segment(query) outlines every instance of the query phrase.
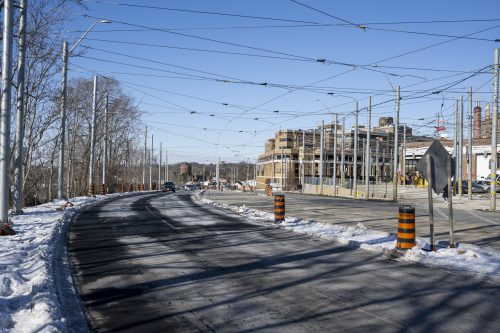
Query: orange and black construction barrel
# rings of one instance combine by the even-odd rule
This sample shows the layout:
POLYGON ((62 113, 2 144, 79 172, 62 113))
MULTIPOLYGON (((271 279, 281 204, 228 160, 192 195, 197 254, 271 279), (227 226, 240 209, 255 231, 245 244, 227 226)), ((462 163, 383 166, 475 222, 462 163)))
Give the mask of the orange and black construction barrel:
POLYGON ((415 246, 415 207, 407 205, 399 206, 398 223, 397 242, 396 247, 399 249, 410 249, 415 246))
POLYGON ((93 196, 95 195, 94 184, 89 184, 88 191, 88 196, 93 196))
POLYGON ((283 194, 275 194, 274 197, 274 212, 275 222, 278 223, 283 222, 285 219, 285 195, 283 194))

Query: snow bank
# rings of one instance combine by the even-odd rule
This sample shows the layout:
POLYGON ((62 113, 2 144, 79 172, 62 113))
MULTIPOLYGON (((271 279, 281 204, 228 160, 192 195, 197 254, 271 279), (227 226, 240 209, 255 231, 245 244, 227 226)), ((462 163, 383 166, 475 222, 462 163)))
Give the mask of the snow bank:
MULTIPOLYGON (((434 252, 429 251, 430 247, 429 240, 424 238, 417 238, 415 247, 403 253, 399 260, 418 262, 429 266, 441 268, 453 272, 500 282, 500 252, 492 248, 480 247, 468 244, 461 244, 456 248, 439 248, 434 252)), ((396 235, 390 233, 369 229, 362 222, 354 226, 345 226, 320 222, 293 217, 287 217, 285 221, 275 225, 281 228, 308 235, 334 241, 349 246, 387 254, 395 253, 396 241, 396 235)), ((255 221, 267 223, 274 221, 274 215, 244 206, 230 205, 215 202, 204 197, 200 194, 196 194, 196 198, 203 203, 215 207, 228 210, 255 221)))
MULTIPOLYGON (((67 230, 72 217, 85 206, 115 195, 107 195, 94 198, 82 197, 70 199, 74 206, 59 211, 55 209, 61 207, 66 201, 56 201, 52 203, 24 209, 24 214, 11 217, 16 235, 0 237, 0 332, 69 332, 67 319, 61 311, 61 295, 57 293, 59 284, 64 282, 72 287, 71 277, 58 269, 56 261, 66 262, 64 243, 67 230)), ((73 315, 82 317, 81 313, 73 313, 73 315)), ((78 305, 75 309, 80 310, 78 305)))

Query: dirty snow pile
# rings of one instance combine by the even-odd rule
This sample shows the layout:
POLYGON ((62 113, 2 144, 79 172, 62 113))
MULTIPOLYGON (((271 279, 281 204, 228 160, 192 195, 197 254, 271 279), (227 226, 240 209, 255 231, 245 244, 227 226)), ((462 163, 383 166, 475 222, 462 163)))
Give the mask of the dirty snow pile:
MULTIPOLYGON (((64 264, 67 268, 67 262, 65 254, 64 241, 72 217, 85 206, 105 198, 103 195, 96 198, 81 197, 70 199, 74 206, 59 210, 55 210, 67 202, 57 200, 52 203, 24 209, 24 214, 10 217, 17 235, 0 237, 0 332, 62 332, 69 331, 66 319, 61 311, 62 297, 69 297, 57 292, 61 289, 56 287, 62 284, 69 285, 72 293, 72 285, 68 270, 60 269, 64 264), (58 260, 61 264, 56 264, 58 260)), ((79 312, 79 305, 74 306, 79 312)))
MULTIPOLYGON (((429 251, 430 247, 429 240, 424 238, 417 238, 415 247, 407 251, 401 256, 401 260, 420 262, 428 266, 443 268, 449 271, 478 277, 496 281, 500 281, 500 252, 492 248, 480 247, 468 244, 461 244, 456 248, 439 248, 434 252, 429 251)), ((366 250, 389 254, 394 253, 397 238, 395 234, 369 229, 364 224, 359 223, 355 226, 346 226, 301 219, 296 217, 287 217, 285 221, 275 225, 281 228, 312 236, 330 240, 353 247, 358 247, 366 250)), ((258 222, 274 222, 274 214, 242 206, 231 205, 215 202, 197 194, 197 199, 205 204, 230 211, 258 222)))

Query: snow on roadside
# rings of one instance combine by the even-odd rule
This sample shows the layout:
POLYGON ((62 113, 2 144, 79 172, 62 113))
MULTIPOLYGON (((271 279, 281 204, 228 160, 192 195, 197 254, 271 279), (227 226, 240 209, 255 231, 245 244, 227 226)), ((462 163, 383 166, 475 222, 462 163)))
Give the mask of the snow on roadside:
MULTIPOLYGON (((480 247, 468 244, 461 244, 456 248, 439 248, 434 252, 428 251, 430 247, 429 240, 424 238, 417 238, 415 247, 406 251, 400 260, 419 262, 425 265, 444 269, 453 272, 500 282, 500 252, 492 248, 480 247)), ((295 217, 287 217, 284 222, 275 225, 281 228, 312 236, 330 240, 353 247, 358 247, 366 250, 388 254, 394 252, 396 245, 396 235, 367 228, 364 224, 359 223, 355 226, 345 226, 319 222, 311 220, 305 220, 295 217)), ((199 193, 194 196, 204 204, 231 211, 245 217, 258 222, 274 222, 274 214, 242 206, 224 204, 207 199, 199 193)))
POLYGON ((67 319, 63 317, 57 293, 56 283, 58 279, 72 279, 68 276, 55 276, 54 262, 63 258, 55 258, 56 253, 60 253, 59 249, 64 246, 62 241, 65 237, 66 228, 73 216, 85 206, 114 195, 92 197, 80 197, 69 200, 75 205, 60 211, 55 209, 61 206, 67 201, 59 201, 34 207, 24 208, 24 214, 10 217, 17 235, 0 237, 0 332, 68 332, 67 319))

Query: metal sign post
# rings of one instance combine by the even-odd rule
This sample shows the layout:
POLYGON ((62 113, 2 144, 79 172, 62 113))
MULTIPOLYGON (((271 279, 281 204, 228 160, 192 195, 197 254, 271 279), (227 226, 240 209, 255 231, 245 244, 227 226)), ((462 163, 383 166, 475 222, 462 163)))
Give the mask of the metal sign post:
POLYGON ((435 250, 434 241, 434 220, 433 211, 432 190, 434 190, 438 195, 444 191, 448 191, 448 202, 450 229, 450 247, 454 247, 453 234, 453 222, 452 199, 452 184, 451 179, 454 175, 454 161, 441 143, 437 140, 435 140, 418 163, 417 162, 416 168, 428 182, 429 216, 430 227, 431 247, 433 251, 435 250))
POLYGON ((447 189, 448 193, 448 211, 449 217, 448 215, 449 221, 449 245, 450 249, 455 247, 454 238, 454 220, 453 213, 452 196, 453 198, 452 192, 451 171, 452 164, 452 160, 450 156, 448 154, 447 159, 447 165, 448 187, 447 189))
POLYGON ((430 238, 431 251, 435 251, 434 238, 434 218, 433 205, 432 192, 432 188, 431 184, 433 184, 432 169, 433 160, 430 154, 426 154, 428 155, 425 155, 426 159, 427 177, 429 183, 428 190, 428 194, 429 216, 430 238))

